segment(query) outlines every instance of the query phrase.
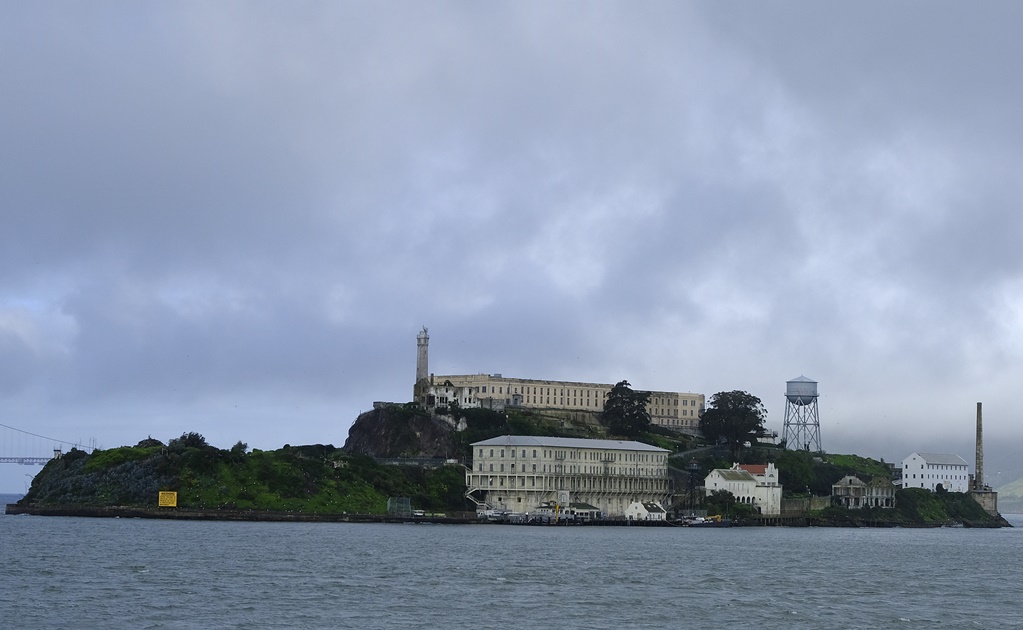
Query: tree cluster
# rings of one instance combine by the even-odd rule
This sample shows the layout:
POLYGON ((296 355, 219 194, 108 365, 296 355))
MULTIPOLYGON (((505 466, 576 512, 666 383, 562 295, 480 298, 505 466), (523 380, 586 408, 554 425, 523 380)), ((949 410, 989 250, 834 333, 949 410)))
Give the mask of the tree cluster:
POLYGON ((747 392, 737 390, 728 392, 720 392, 713 395, 707 408, 700 418, 699 427, 704 436, 712 442, 723 442, 728 444, 733 461, 738 461, 744 443, 756 444, 758 437, 763 434, 767 411, 759 398, 747 392))
POLYGON ((628 381, 623 380, 613 386, 609 392, 605 401, 603 413, 604 420, 612 434, 636 439, 650 429, 651 420, 647 407, 650 393, 633 391, 628 381))

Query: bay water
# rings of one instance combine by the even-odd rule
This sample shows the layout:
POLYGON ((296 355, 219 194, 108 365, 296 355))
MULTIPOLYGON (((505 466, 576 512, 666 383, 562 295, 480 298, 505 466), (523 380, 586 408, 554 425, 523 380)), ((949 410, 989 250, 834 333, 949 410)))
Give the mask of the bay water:
MULTIPOLYGON (((1023 528, 989 530, 933 529, 544 527, 485 525, 202 522, 0 515, 0 628, 547 628, 974 628, 1023 627, 1023 528)), ((1023 527, 1023 517, 1008 517, 1023 527)))

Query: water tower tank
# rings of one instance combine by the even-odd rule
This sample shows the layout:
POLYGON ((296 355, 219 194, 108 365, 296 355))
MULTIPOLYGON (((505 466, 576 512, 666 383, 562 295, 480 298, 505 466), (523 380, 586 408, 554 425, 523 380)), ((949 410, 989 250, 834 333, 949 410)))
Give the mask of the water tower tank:
POLYGON ((787 382, 786 393, 786 397, 789 402, 798 405, 807 405, 812 403, 818 397, 817 386, 817 382, 804 376, 800 376, 787 382))

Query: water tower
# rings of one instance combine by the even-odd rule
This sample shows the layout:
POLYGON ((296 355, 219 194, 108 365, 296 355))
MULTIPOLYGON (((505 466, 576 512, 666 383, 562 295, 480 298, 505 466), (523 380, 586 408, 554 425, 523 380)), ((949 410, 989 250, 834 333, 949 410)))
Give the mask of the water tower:
POLYGON ((783 438, 787 449, 794 450, 804 450, 814 452, 822 451, 820 439, 817 382, 804 376, 800 376, 787 382, 786 393, 786 403, 783 433, 783 438))

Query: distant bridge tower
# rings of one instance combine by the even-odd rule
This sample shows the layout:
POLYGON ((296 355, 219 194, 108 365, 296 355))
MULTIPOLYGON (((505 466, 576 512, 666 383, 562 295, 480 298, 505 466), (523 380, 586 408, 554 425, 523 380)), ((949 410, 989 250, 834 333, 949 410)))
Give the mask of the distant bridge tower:
POLYGON ((424 326, 421 331, 417 336, 417 349, 416 378, 414 386, 414 396, 413 398, 416 402, 425 403, 425 398, 429 385, 428 352, 428 346, 429 340, 428 329, 424 326))
POLYGON ((800 376, 787 382, 786 393, 786 403, 783 433, 783 437, 787 450, 804 450, 812 452, 822 452, 819 420, 817 382, 804 376, 800 376))

